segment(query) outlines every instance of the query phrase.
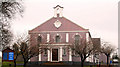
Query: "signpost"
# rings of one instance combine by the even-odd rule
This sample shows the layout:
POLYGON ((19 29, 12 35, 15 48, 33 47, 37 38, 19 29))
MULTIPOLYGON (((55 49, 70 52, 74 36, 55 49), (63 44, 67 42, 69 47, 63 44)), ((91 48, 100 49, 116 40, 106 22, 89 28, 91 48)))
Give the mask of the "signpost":
POLYGON ((12 49, 8 48, 7 48, 3 50, 2 53, 2 62, 6 61, 9 62, 14 62, 14 51, 12 49))
POLYGON ((9 59, 7 60, 14 60, 14 52, 9 52, 9 59))
POLYGON ((3 60, 7 60, 7 52, 4 52, 3 55, 3 60))

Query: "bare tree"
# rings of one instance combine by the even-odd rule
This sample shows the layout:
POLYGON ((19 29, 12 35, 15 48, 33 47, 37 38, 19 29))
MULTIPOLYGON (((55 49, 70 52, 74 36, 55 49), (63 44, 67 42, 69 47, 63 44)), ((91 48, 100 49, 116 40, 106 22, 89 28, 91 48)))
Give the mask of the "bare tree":
POLYGON ((94 49, 93 46, 92 41, 85 42, 87 41, 85 39, 81 39, 81 40, 77 42, 78 41, 74 42, 71 46, 70 44, 70 47, 73 51, 74 52, 80 56, 81 58, 81 67, 83 67, 85 61, 87 57, 88 57, 92 54, 94 49))
MULTIPOLYGON (((13 45, 17 45, 18 48, 20 53, 21 54, 24 61, 24 67, 26 67, 27 64, 29 60, 33 57, 37 56, 44 51, 45 48, 46 50, 46 46, 44 45, 35 44, 37 45, 31 45, 29 41, 29 37, 24 35, 24 36, 19 37, 17 41, 15 42, 18 43, 13 45)), ((17 58, 18 52, 14 52, 17 54, 15 54, 17 58)))
POLYGON ((114 50, 114 47, 112 46, 107 42, 103 42, 103 46, 101 46, 101 51, 100 52, 106 55, 107 59, 107 66, 109 63, 109 58, 111 54, 114 50))
POLYGON ((1 42, 0 40, 1 47, 2 49, 1 50, 9 46, 12 40, 13 35, 9 28, 9 25, 3 24, 2 22, 2 26, 0 28, 0 35, 1 33, 0 38, 1 42))
POLYGON ((11 27, 10 22, 11 20, 16 17, 16 13, 17 14, 21 16, 22 16, 24 10, 23 7, 22 0, 21 1, 19 0, 20 1, 16 0, 0 0, 0 44, 1 50, 6 47, 6 45, 10 44, 10 43, 12 39, 11 36, 12 38, 12 34, 10 33, 12 33, 10 29, 10 25, 11 27))
POLYGON ((93 56, 93 61, 95 64, 95 59, 99 60, 97 59, 99 59, 98 55, 99 56, 101 48, 101 42, 100 38, 92 38, 93 48, 94 46, 93 54, 94 58, 93 56))
POLYGON ((17 43, 14 43, 13 47, 14 53, 14 67, 16 67, 16 61, 18 57, 20 54, 20 52, 19 47, 17 43))
POLYGON ((21 42, 20 47, 20 51, 22 56, 24 60, 24 67, 25 67, 28 62, 29 59, 35 56, 38 56, 39 52, 39 50, 37 46, 31 46, 26 43, 28 42, 21 42))
POLYGON ((24 11, 23 7, 22 0, 1 0, 0 3, 0 12, 2 19, 4 19, 8 20, 14 18, 16 14, 18 14, 22 16, 23 11, 24 11))

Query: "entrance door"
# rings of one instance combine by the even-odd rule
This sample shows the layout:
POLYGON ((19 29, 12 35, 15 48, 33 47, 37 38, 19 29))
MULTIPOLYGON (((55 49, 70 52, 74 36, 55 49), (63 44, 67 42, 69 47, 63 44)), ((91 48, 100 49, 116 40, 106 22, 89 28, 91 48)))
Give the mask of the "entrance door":
POLYGON ((58 61, 58 49, 52 49, 52 61, 58 61))

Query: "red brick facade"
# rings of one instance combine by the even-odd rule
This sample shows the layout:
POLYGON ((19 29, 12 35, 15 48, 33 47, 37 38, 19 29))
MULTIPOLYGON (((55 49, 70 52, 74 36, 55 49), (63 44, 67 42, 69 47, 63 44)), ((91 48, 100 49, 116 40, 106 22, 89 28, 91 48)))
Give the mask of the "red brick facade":
MULTIPOLYGON (((73 43, 75 39, 75 37, 74 39, 75 35, 78 35, 82 38, 86 39, 86 33, 88 33, 88 29, 85 29, 81 27, 67 19, 63 17, 58 17, 56 18, 54 17, 52 18, 39 26, 34 29, 29 31, 30 39, 30 43, 33 45, 37 45, 38 44, 37 39, 38 36, 41 36, 42 38, 42 42, 40 43, 44 44, 47 43, 47 34, 51 35, 50 36, 49 39, 51 43, 52 41, 52 44, 59 44, 58 46, 56 46, 57 49, 60 45, 60 44, 69 44, 73 43), (57 21, 58 20, 62 23, 60 27, 58 28, 57 29, 54 25, 55 21, 57 21), (55 38, 59 33, 60 38, 60 42, 58 43, 55 42, 55 38), (69 38, 67 43, 66 41, 66 32, 69 36, 67 37, 69 38)), ((69 54, 67 52, 66 56, 63 56, 63 60, 66 61, 68 61, 69 58, 68 57, 69 54)), ((41 61, 47 61, 47 56, 43 56, 42 54, 42 58, 41 61)), ((34 61, 36 61, 35 59, 34 61)), ((73 58, 74 60, 74 57, 73 58)))
MULTIPOLYGON (((53 61, 52 58, 53 58, 52 49, 57 49, 58 51, 58 60, 56 61, 80 61, 80 57, 74 56, 72 56, 72 53, 68 51, 70 49, 66 48, 66 45, 71 44, 73 43, 75 39, 75 35, 79 35, 80 37, 81 38, 86 40, 87 36, 85 35, 89 33, 88 29, 86 29, 76 24, 62 16, 62 14, 61 13, 57 13, 57 16, 58 17, 53 17, 37 27, 29 31, 30 39, 31 46, 32 45, 36 45, 38 44, 38 40, 37 39, 39 35, 41 38, 41 44, 46 44, 48 39, 50 43, 51 42, 52 47, 51 47, 49 51, 47 51, 47 55, 44 55, 44 53, 41 54, 37 57, 32 58, 31 61, 53 61), (56 43, 56 39, 55 41, 56 36, 60 36, 60 42, 58 43, 56 43), (65 55, 63 55, 64 51, 63 47, 64 49, 65 47, 65 55), (59 14, 61 14, 61 17, 58 15, 59 14)), ((62 9, 63 7, 58 6, 53 9, 62 9)))

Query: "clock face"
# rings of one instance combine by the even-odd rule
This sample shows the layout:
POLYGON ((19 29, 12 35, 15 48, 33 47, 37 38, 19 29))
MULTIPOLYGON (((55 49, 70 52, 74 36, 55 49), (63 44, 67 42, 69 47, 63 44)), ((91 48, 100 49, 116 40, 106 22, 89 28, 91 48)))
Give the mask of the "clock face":
POLYGON ((55 20, 54 26, 57 28, 59 28, 62 24, 58 19, 56 22, 55 20))

